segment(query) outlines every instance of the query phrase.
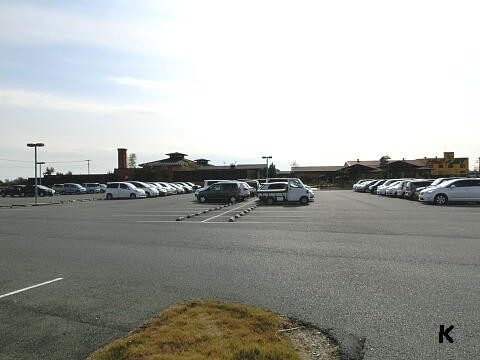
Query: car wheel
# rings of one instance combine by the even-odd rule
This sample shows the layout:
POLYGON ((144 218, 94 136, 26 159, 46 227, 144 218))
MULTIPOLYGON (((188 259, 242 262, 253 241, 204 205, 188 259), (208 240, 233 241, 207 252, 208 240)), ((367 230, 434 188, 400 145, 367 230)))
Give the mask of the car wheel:
POLYGON ((309 201, 309 199, 308 198, 304 196, 305 197, 301 197, 300 200, 300 204, 305 205, 307 205, 309 201))
POLYGON ((148 192, 146 192, 146 196, 147 198, 151 197, 150 193, 148 192))
POLYGON ((446 205, 448 201, 448 199, 446 195, 442 194, 439 194, 435 196, 434 200, 434 204, 437 205, 446 205))
POLYGON ((107 201, 108 200, 112 200, 113 199, 113 195, 110 193, 109 192, 106 196, 107 201))
POLYGON ((135 199, 136 198, 136 194, 132 193, 131 195, 130 193, 130 199, 135 199))
POLYGON ((235 196, 231 196, 229 200, 229 204, 230 203, 234 204, 237 203, 237 198, 235 196))
POLYGON ((200 203, 205 203, 207 199, 205 199, 207 198, 203 195, 199 197, 198 200, 200 203))
POLYGON ((45 193, 44 192, 40 192, 38 195, 41 197, 44 197, 45 195, 45 193))
POLYGON ((275 201, 273 197, 269 197, 266 199, 266 203, 269 205, 273 205, 273 204, 275 201))

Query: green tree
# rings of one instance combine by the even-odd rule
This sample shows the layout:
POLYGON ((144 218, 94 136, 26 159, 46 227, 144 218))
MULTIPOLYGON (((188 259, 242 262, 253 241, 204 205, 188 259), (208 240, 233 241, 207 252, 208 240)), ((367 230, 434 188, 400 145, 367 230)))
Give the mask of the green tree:
POLYGON ((135 153, 131 153, 128 157, 127 164, 128 168, 136 168, 137 166, 137 157, 135 153))

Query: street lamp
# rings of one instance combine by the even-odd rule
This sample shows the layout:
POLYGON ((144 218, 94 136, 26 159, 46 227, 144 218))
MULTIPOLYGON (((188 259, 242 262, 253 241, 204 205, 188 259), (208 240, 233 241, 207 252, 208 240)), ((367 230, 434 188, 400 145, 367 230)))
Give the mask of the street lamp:
POLYGON ((88 160, 83 160, 87 162, 87 167, 88 175, 90 175, 90 162, 93 160, 87 159, 88 160))
POLYGON ((44 163, 46 162, 37 162, 37 165, 39 165, 39 175, 40 173, 39 180, 39 185, 42 185, 42 176, 43 178, 42 169, 42 165, 46 164, 44 163))
POLYGON ((272 157, 272 156, 262 156, 262 159, 266 159, 266 177, 268 180, 268 171, 269 173, 268 160, 273 158, 272 157))
POLYGON ((35 190, 35 204, 37 204, 38 195, 38 191, 37 174, 37 147, 43 147, 44 145, 44 143, 29 143, 28 142, 27 147, 34 147, 35 149, 35 190))

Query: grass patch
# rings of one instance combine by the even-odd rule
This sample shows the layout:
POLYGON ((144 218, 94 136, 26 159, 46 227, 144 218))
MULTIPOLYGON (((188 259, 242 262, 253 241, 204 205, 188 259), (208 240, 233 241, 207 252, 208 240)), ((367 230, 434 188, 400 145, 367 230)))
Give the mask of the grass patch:
POLYGON ((206 359, 245 360, 301 360, 288 335, 278 331, 282 326, 282 320, 278 314, 237 304, 230 304, 213 301, 191 300, 169 308, 140 329, 131 333, 125 338, 116 341, 92 354, 87 360, 135 360, 139 359, 158 360, 201 360, 206 359))

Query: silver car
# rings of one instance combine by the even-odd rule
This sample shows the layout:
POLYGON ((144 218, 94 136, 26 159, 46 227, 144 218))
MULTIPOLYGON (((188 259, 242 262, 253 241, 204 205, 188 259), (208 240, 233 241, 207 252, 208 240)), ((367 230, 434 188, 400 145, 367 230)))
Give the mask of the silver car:
POLYGON ((419 200, 423 202, 432 203, 436 205, 445 205, 452 202, 480 202, 480 178, 466 178, 462 179, 459 179, 442 182, 439 186, 423 189, 419 194, 419 200))

